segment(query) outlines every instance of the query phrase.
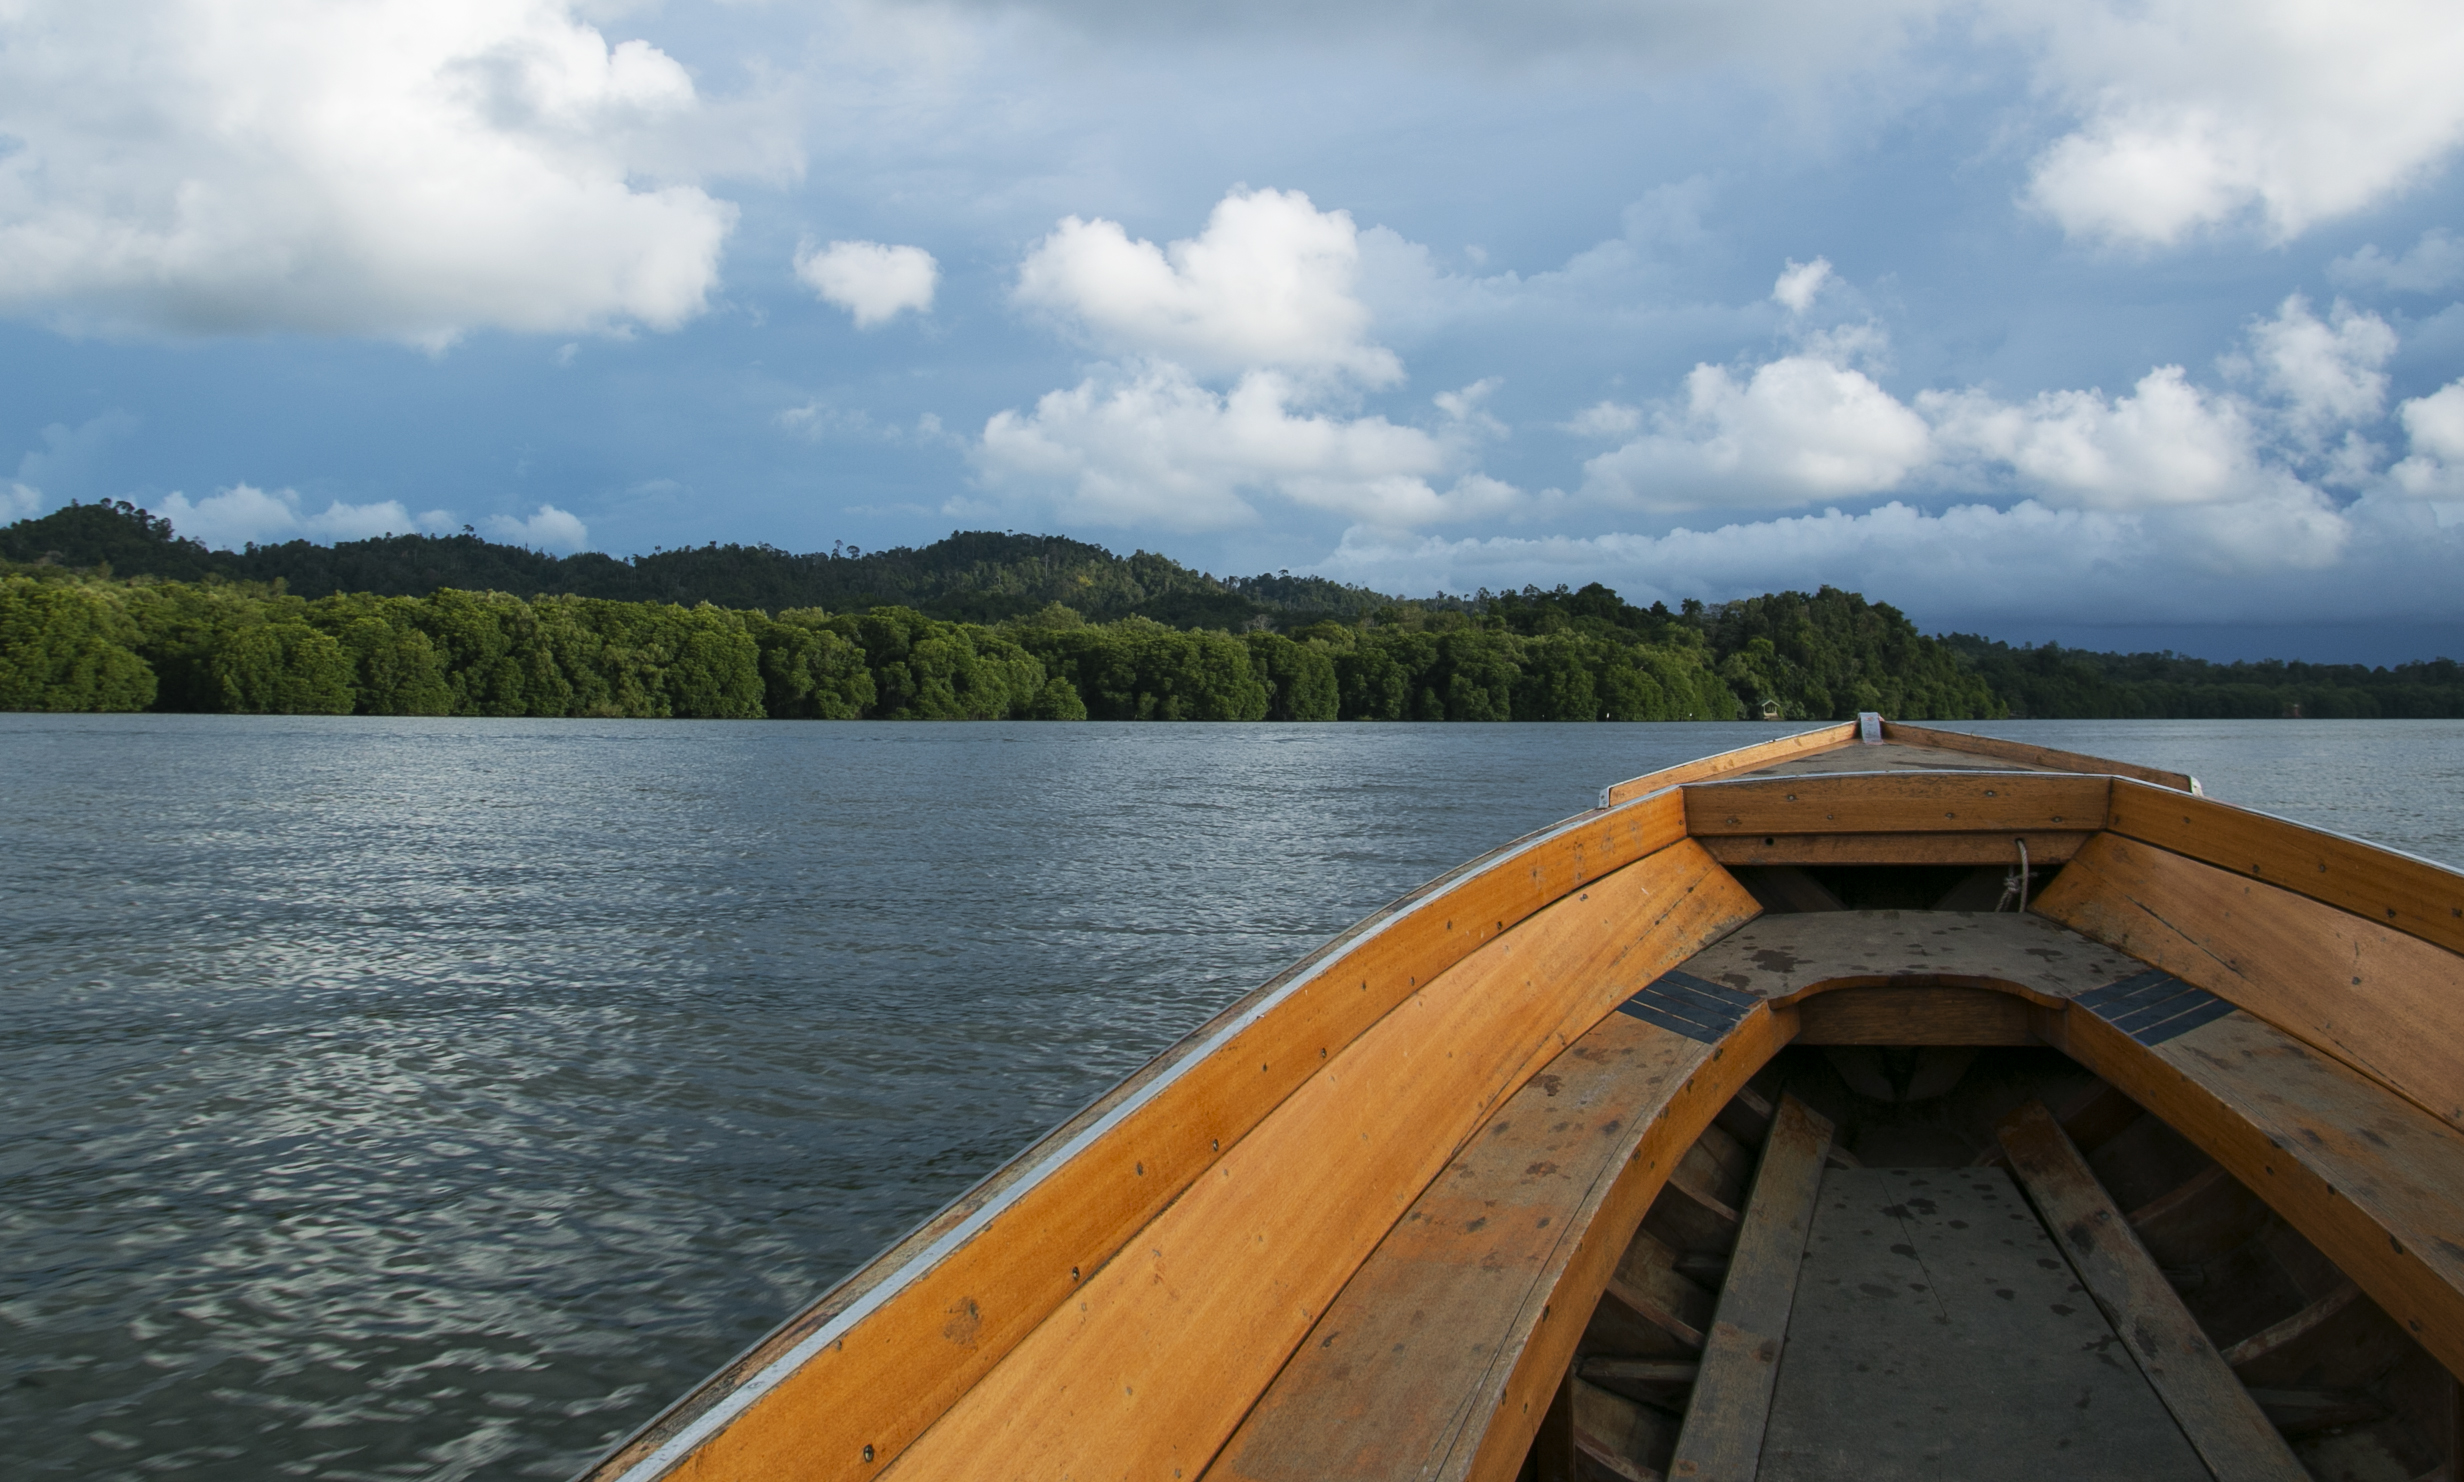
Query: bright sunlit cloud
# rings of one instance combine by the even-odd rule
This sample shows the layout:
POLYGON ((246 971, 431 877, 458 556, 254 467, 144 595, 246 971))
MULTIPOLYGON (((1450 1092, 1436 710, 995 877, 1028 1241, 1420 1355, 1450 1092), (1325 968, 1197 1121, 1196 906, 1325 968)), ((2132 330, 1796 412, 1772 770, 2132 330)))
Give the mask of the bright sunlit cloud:
POLYGON ((834 241, 818 249, 807 243, 794 257, 795 275, 825 301, 850 312, 858 329, 876 328, 906 311, 929 312, 939 278, 939 266, 932 255, 920 247, 888 245, 867 241, 834 241))
POLYGON ((1392 352, 1369 341, 1370 312, 1354 291, 1361 258, 1357 231, 1347 211, 1318 211, 1304 193, 1269 190, 1235 191, 1218 202, 1200 235, 1163 245, 1132 239, 1118 222, 1068 217, 1029 253, 1019 271, 1015 298, 1022 306, 1048 314, 1108 352, 1158 357, 1205 373, 1254 368, 1341 374, 1375 386, 1401 379, 1401 364, 1392 352))
POLYGON ((502 515, 490 516, 486 523, 490 533, 499 539, 535 549, 564 554, 590 549, 590 537, 585 523, 574 514, 544 502, 529 517, 518 519, 502 515))
POLYGON ((699 107, 685 68, 648 41, 606 37, 561 0, 267 0, 243 6, 207 0, 142 0, 115 7, 28 0, 0 17, 0 255, 0 309, 106 329, 194 335, 288 331, 372 335, 440 349, 475 328, 564 333, 632 324, 671 330, 704 312, 737 210, 676 173, 662 136, 699 107))
POLYGON ((243 482, 193 502, 177 490, 154 503, 154 512, 170 520, 178 536, 199 540, 210 548, 238 550, 251 543, 273 544, 302 538, 323 543, 366 539, 388 534, 443 533, 452 527, 452 517, 439 510, 415 516, 397 499, 359 505, 333 500, 320 512, 306 507, 297 491, 288 488, 269 491, 243 482))
POLYGON ((2015 5, 2012 24, 2040 38, 2044 82, 2073 101, 2082 121, 2037 159, 2026 197, 2075 236, 2137 246, 2170 246, 2194 232, 2248 218, 2278 241, 2365 208, 2416 183, 2464 142, 2464 95, 2451 82, 2464 62, 2464 10, 2438 0, 2157 0, 2151 4, 2015 5))

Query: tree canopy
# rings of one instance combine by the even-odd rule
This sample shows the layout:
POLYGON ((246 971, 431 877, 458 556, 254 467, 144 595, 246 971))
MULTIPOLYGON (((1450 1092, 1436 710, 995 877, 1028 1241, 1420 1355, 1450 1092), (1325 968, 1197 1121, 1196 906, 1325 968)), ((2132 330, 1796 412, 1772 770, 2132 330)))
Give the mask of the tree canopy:
POLYGON ((1220 579, 1147 551, 1125 556, 1068 537, 963 531, 924 547, 792 554, 766 546, 711 545, 620 560, 593 553, 556 557, 463 534, 211 551, 130 503, 73 505, 0 531, 0 708, 843 719, 1509 720, 1845 719, 1869 709, 1899 718, 2464 715, 2464 682, 2450 660, 2385 669, 2280 663, 2219 665, 2174 656, 2013 647, 1973 635, 1926 636, 1897 608, 1831 587, 1719 603, 1636 606, 1601 584, 1408 600, 1289 572, 1220 579))

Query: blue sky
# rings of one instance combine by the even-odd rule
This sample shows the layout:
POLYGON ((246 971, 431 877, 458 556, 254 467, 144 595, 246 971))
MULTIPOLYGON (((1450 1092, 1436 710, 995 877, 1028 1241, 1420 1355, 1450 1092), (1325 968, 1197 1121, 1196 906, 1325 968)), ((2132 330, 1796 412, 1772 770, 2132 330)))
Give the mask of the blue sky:
POLYGON ((1837 583, 1898 604, 1926 625, 2029 638, 2385 660, 2464 648, 2464 9, 2306 0, 1903 0, 1852 8, 1783 0, 1305 5, 569 3, 564 0, 19 0, 0 27, 0 515, 124 496, 212 543, 463 527, 560 551, 762 540, 791 549, 921 543, 962 527, 1062 532, 1223 572, 1303 569, 1406 593, 1601 580, 1642 601, 1837 583))

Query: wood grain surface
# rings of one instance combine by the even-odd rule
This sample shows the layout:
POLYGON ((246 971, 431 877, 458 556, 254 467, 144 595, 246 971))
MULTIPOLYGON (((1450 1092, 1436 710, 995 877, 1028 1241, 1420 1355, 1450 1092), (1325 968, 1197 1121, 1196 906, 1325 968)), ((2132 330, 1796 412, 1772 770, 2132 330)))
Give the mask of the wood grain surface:
POLYGON ((2071 1264, 2178 1425, 2217 1477, 2242 1482, 2308 1482, 2308 1473, 2225 1362, 2046 1107, 2031 1101, 2007 1116, 1997 1131, 2011 1168, 2071 1264))
POLYGON ((1670 1476, 1701 1482, 1751 1482, 1756 1469, 1807 1238, 1833 1130, 1829 1121, 1792 1097, 1783 1097, 1769 1140, 1765 1144, 1700 1364, 1700 1371, 1669 1469, 1670 1476))
POLYGON ((2007 1173, 1997 1169, 1834 1168, 1826 1174, 1808 1246, 1769 1424, 1764 1431, 1757 1482, 2212 1482, 2209 1473, 2137 1368, 2114 1351, 2118 1340, 2007 1173))
POLYGON ((1913 772, 1905 774, 1817 776, 1694 783, 1685 786, 1687 832, 1697 837, 1904 832, 2028 834, 2102 829, 2112 778, 2063 774, 1913 772))
POLYGON ((2115 832, 2333 906, 2454 952, 2464 952, 2464 872, 2202 798, 2188 797, 2130 782, 2114 788, 2108 826, 2115 832))
POLYGON ((2056 771, 2110 774, 2188 795, 2195 781, 2186 774, 2015 741, 1886 720, 1883 729, 1885 740, 1957 752, 2056 771))
POLYGON ((1854 721, 1800 732, 1663 769, 1608 786, 1602 793, 1603 806, 1614 807, 1679 784, 1745 772, 1794 756, 1814 754, 1856 744, 1857 727, 1854 721))
POLYGON ((2031 865, 2039 868, 2069 860, 2092 836, 2089 832, 1987 833, 1905 832, 1705 836, 1702 842, 1723 865, 1940 865, 2011 866, 2017 863, 2017 845, 2024 842, 2031 865))
POLYGON ((1332 1057, 1150 1223, 903 1453, 890 1470, 904 1476, 1159 1477, 1202 1470, 1355 1271, 1496 1107, 1625 998, 1757 908, 1697 845, 1677 844, 1562 899, 1438 976, 1332 1057))
POLYGON ((1549 1353, 1568 1352, 1601 1288, 1567 1279, 1583 1249, 1628 1250, 1606 1287, 1700 1339, 1711 1298, 1647 1252, 1634 1227, 1672 1168, 1682 1162, 1724 1086, 1751 1073, 1780 1041, 1767 1013, 1717 1048, 1613 1012, 1514 1094, 1421 1195, 1344 1287, 1225 1447, 1207 1476, 1261 1482, 1308 1482, 1316 1478, 1449 1477, 1468 1471, 1526 1347, 1545 1329, 1549 1353))
POLYGON ((2034 911, 2209 991, 2361 1071, 2453 1124, 2464 1125, 2464 958, 2388 925, 2264 882, 2115 834, 2091 842, 2034 904, 2034 911))

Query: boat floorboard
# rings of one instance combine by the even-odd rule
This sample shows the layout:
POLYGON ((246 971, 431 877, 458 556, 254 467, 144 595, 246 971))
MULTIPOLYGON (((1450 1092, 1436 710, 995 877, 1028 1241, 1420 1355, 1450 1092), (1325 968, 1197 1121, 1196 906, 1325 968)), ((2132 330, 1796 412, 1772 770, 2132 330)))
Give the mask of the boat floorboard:
POLYGON ((1737 778, 1815 775, 1852 772, 1899 771, 2056 772, 2062 768, 1901 742, 1850 745, 1788 759, 1736 774, 1737 778))
POLYGON ((1763 1482, 1816 1482, 1988 1476, 2010 1482, 2083 1482, 2099 1478, 2204 1480, 2209 1474, 2005 1171, 1993 1168, 1832 1168, 1825 1175, 1807 1247, 1759 1466, 1763 1482))

